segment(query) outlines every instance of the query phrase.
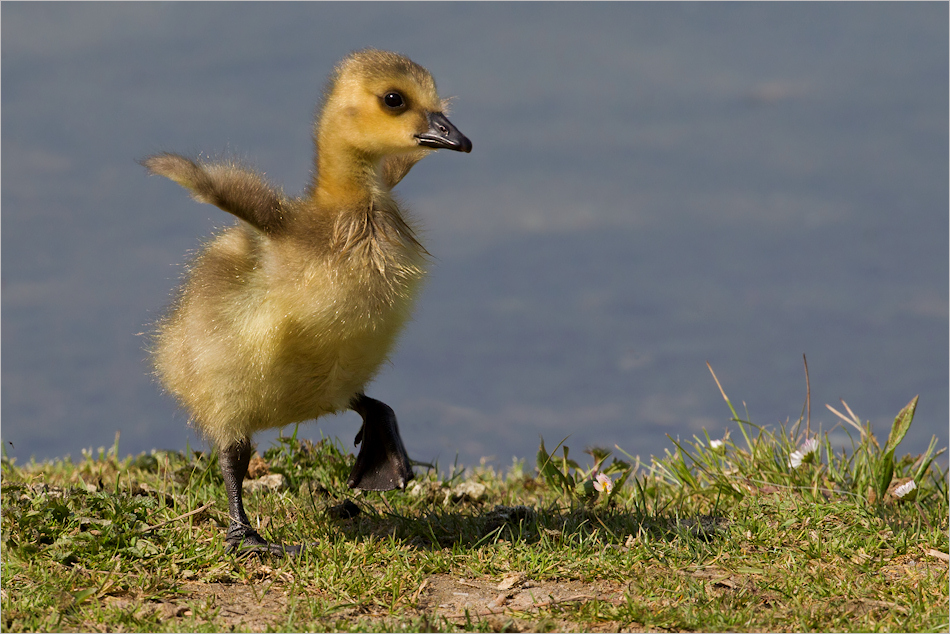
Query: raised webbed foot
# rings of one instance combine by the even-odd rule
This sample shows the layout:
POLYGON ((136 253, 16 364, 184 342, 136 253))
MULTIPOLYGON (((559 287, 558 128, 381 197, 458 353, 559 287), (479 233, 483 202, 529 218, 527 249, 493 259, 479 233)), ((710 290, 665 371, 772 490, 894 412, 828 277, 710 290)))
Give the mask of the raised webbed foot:
POLYGON ((355 440, 355 444, 361 445, 356 461, 347 482, 348 487, 365 490, 380 491, 404 488, 413 476, 410 460, 401 439, 395 415, 392 409, 384 403, 361 394, 355 398, 351 404, 351 408, 363 417, 363 424, 355 440))

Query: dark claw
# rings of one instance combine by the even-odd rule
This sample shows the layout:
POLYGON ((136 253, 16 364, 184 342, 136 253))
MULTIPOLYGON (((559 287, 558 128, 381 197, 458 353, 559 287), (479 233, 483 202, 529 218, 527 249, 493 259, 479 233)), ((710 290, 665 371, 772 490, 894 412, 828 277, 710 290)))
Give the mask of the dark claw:
POLYGON ((261 544, 251 544, 245 542, 235 545, 228 543, 226 547, 226 552, 240 557, 244 557, 252 555, 264 556, 264 555, 281 557, 285 556, 290 557, 295 557, 300 555, 304 549, 304 545, 285 545, 265 542, 261 544))
POLYGON ((226 536, 226 551, 242 557, 253 554, 260 555, 293 556, 299 555, 304 549, 305 545, 285 545, 268 542, 261 537, 257 532, 250 528, 236 523, 232 523, 226 536))
POLYGON ((383 491, 404 488, 413 476, 410 460, 401 439, 393 410, 382 402, 359 394, 354 400, 350 407, 363 417, 363 424, 356 438, 356 443, 361 445, 356 461, 347 482, 348 487, 376 491, 383 491))

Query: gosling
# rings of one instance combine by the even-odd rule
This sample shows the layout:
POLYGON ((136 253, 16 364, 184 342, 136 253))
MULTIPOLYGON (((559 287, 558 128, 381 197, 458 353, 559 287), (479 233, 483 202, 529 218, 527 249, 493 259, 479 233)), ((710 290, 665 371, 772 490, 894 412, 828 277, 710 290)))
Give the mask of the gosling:
POLYGON ((363 422, 354 442, 361 447, 347 483, 352 488, 381 491, 404 487, 414 474, 391 407, 363 393, 387 357, 410 314, 424 273, 427 254, 390 191, 416 163, 436 148, 470 153, 472 142, 447 119, 432 76, 425 68, 396 53, 367 49, 350 54, 339 63, 329 81, 313 132, 317 155, 312 183, 300 198, 290 198, 266 182, 261 174, 231 162, 207 163, 164 152, 141 161, 149 172, 167 177, 188 189, 195 200, 215 205, 241 220, 211 239, 192 262, 170 310, 157 324, 151 351, 158 379, 189 413, 198 428, 218 450, 229 506, 228 550, 295 554, 301 547, 268 543, 253 529, 243 506, 242 486, 252 452, 253 433, 351 409, 360 414, 363 422))

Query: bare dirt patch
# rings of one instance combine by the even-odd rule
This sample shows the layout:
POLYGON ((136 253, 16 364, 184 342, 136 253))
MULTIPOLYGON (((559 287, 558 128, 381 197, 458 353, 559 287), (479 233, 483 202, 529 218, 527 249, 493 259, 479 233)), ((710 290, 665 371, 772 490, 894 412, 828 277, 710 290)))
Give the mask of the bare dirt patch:
MULTIPOLYGON (((157 618, 162 622, 173 620, 178 624, 179 631, 189 631, 191 624, 203 624, 212 621, 226 631, 259 631, 279 629, 280 624, 286 621, 287 596, 284 588, 270 587, 266 583, 252 585, 243 583, 206 583, 195 582, 182 584, 178 593, 170 598, 145 598, 140 595, 106 596, 103 601, 104 607, 130 613, 134 618, 144 620, 157 618)), ((105 623, 88 621, 83 624, 83 631, 115 631, 105 623)))
MULTIPOLYGON (((522 631, 534 629, 533 624, 542 613, 552 616, 548 618, 559 631, 570 631, 577 628, 578 624, 556 619, 558 608, 596 601, 618 604, 624 600, 625 587, 621 584, 604 581, 583 582, 574 580, 554 581, 537 581, 515 572, 499 581, 491 580, 456 578, 445 574, 428 577, 417 592, 419 609, 436 618, 441 617, 454 622, 487 619, 497 629, 522 631)), ((598 623, 598 629, 605 631, 619 631, 616 623, 598 623)))
POLYGON ((201 616, 215 614, 214 619, 215 625, 220 625, 232 630, 253 631, 262 631, 277 628, 286 621, 288 600, 286 588, 270 583, 251 584, 239 583, 184 583, 180 589, 181 595, 175 603, 179 606, 179 612, 172 615, 186 618, 190 617, 202 620, 201 616), (185 606, 189 606, 186 611, 180 609, 185 606))
POLYGON ((576 603, 596 600, 618 602, 622 600, 623 586, 602 581, 596 581, 588 583, 577 581, 536 581, 519 574, 512 574, 499 582, 483 580, 457 579, 448 575, 435 575, 426 579, 419 594, 419 607, 429 613, 450 618, 464 617, 467 610, 471 616, 509 612, 529 612, 561 604, 576 603))
MULTIPOLYGON (((443 619, 456 623, 487 621, 495 631, 536 631, 543 621, 545 630, 572 631, 590 628, 571 621, 558 618, 559 609, 594 601, 616 604, 624 600, 625 585, 604 581, 537 581, 520 574, 509 575, 501 580, 455 578, 444 573, 427 577, 413 595, 406 616, 427 616, 433 623, 443 619)), ((285 622, 288 608, 288 585, 281 583, 214 583, 186 582, 181 585, 177 597, 173 600, 136 606, 142 612, 160 612, 165 619, 195 620, 201 622, 213 615, 214 623, 230 630, 253 631, 277 629, 285 622)), ((345 610, 336 616, 346 618, 393 618, 391 616, 358 609, 345 610)), ((595 631, 646 631, 641 629, 618 629, 620 624, 607 621, 594 624, 595 631)))

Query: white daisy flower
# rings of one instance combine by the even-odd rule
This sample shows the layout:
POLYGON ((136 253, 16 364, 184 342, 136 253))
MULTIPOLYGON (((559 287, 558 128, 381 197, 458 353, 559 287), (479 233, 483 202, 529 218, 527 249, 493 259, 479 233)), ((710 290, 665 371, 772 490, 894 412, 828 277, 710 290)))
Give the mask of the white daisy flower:
POLYGON ((820 445, 818 438, 810 438, 805 441, 800 448, 792 453, 789 457, 789 464, 791 468, 796 469, 803 463, 812 461, 811 455, 817 453, 820 445))
POLYGON ((790 454, 789 459, 789 465, 792 469, 796 469, 801 466, 804 456, 801 451, 797 450, 790 454))
POLYGON ((603 473, 597 473, 594 479, 593 486, 599 492, 605 492, 609 494, 613 488, 613 482, 610 477, 603 473))
POLYGON ((893 491, 894 497, 898 498, 902 498, 918 488, 914 480, 909 480, 909 481, 897 487, 893 491))
POLYGON ((711 440, 709 444, 711 450, 715 451, 719 451, 724 449, 724 440, 711 440))

